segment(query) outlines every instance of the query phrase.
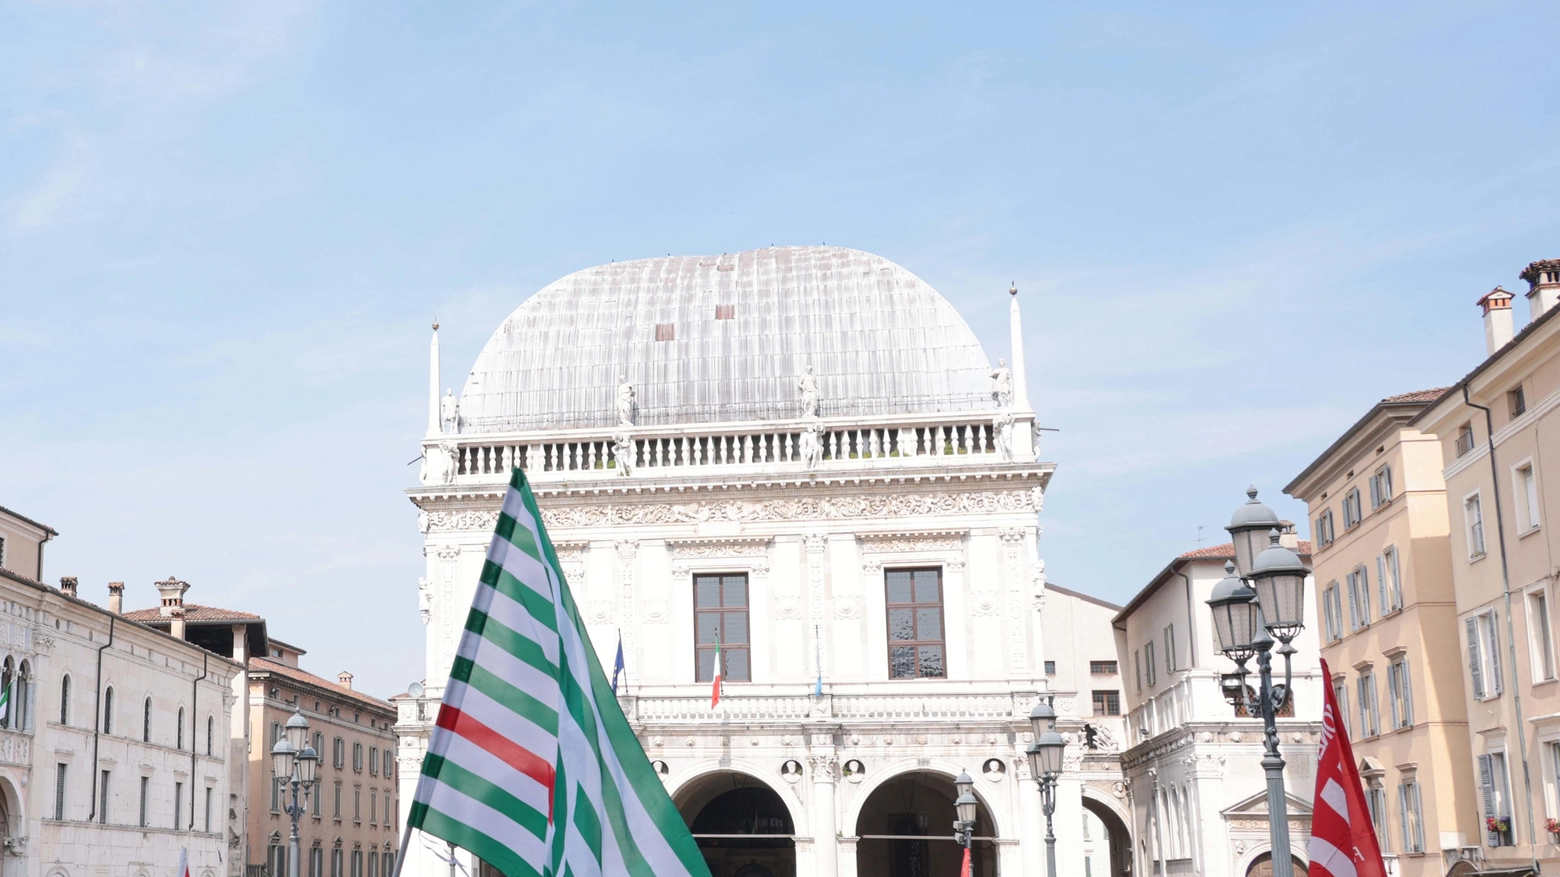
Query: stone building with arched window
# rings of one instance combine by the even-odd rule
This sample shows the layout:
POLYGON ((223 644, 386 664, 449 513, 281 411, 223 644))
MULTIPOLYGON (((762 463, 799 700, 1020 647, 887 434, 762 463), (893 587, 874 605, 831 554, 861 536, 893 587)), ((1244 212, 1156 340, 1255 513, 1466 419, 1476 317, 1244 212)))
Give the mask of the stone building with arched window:
MULTIPOLYGON (((1036 698, 1054 697, 1070 747, 1056 815, 1058 834, 1127 821, 1115 741, 1124 740, 1110 605, 1046 585, 1037 516, 1055 464, 1044 462, 1026 381, 1017 289, 1010 298, 1011 353, 993 364, 960 314, 926 282, 881 256, 835 247, 777 247, 730 255, 647 259, 599 266, 564 277, 521 304, 494 332, 456 393, 440 384, 436 325, 420 485, 410 489, 427 558, 418 604, 426 629, 426 676, 398 701, 403 819, 512 466, 525 468, 603 667, 611 667, 620 638, 627 665, 619 702, 718 877, 819 877, 955 873, 959 851, 951 838, 953 778, 968 770, 981 803, 973 851, 976 875, 1043 873, 1041 798, 1023 755, 1036 698), (710 706, 717 637, 727 680, 719 707, 710 706)), ((407 846, 407 876, 440 877, 450 869, 443 843, 414 838, 407 846)), ((1084 874, 1082 846, 1064 847, 1061 873, 1084 874)))

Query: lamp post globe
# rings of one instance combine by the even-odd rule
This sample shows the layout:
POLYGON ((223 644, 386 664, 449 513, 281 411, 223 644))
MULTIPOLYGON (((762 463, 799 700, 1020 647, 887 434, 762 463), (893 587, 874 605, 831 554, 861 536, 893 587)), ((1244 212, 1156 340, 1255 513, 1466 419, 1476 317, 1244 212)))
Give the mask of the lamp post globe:
POLYGON ((1278 640, 1288 643, 1304 626, 1305 579, 1311 572, 1294 552, 1280 544, 1280 533, 1275 529, 1269 533, 1269 546, 1254 560, 1249 577, 1252 582, 1267 630, 1278 640))
POLYGON ((1046 731, 1054 729, 1057 714, 1047 699, 1041 699, 1031 711, 1029 718, 1033 735, 1037 739, 1046 731))
POLYGON ((1055 776, 1062 772, 1063 758, 1066 743, 1062 735, 1053 730, 1043 733, 1036 741, 1035 747, 1039 752, 1041 775, 1055 776))
POLYGON ((959 821, 968 827, 973 827, 976 821, 978 805, 978 800, 971 792, 964 792, 958 796, 955 802, 956 813, 959 821))
POLYGON ((294 750, 302 751, 307 741, 309 726, 307 719, 301 713, 301 707, 289 718, 285 725, 284 731, 286 739, 292 746, 294 750))
POLYGON ((1237 576, 1235 564, 1226 562, 1226 576, 1214 586, 1206 603, 1210 607, 1221 652, 1235 661, 1244 661, 1252 655, 1258 626, 1257 595, 1237 576))
POLYGON ((1242 578, 1248 577, 1255 559, 1262 550, 1267 547, 1267 535, 1271 529, 1281 527, 1281 522, 1273 511, 1257 500, 1257 490, 1253 485, 1247 488, 1248 502, 1238 508, 1232 518, 1230 525, 1224 528, 1230 533, 1234 547, 1236 568, 1242 578))
POLYGON ((307 788, 313 784, 317 775, 319 757, 312 746, 306 746, 297 757, 297 772, 299 781, 307 788))
POLYGON ((959 797, 972 794, 974 784, 973 780, 966 771, 961 771, 961 774, 956 778, 954 782, 956 793, 959 797))
POLYGON ((278 741, 272 749, 271 754, 273 771, 276 777, 282 779, 290 778, 293 771, 293 763, 298 752, 285 737, 278 741))

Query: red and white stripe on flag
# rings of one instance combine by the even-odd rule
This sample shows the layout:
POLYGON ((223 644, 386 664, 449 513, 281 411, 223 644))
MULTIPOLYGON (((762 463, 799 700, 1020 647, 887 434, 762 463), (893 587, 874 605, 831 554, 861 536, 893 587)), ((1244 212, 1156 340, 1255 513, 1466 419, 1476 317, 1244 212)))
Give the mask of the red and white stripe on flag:
POLYGON ((1386 877, 1386 871, 1365 799, 1363 788, 1346 730, 1340 727, 1338 708, 1330 681, 1330 672, 1324 659, 1321 663, 1324 683, 1324 704, 1321 741, 1319 748, 1309 856, 1308 877, 1386 877))

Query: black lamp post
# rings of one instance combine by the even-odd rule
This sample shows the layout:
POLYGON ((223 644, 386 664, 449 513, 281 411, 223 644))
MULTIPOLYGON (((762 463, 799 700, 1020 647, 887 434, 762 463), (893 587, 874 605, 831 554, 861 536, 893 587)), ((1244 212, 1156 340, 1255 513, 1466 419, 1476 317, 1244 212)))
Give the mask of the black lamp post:
POLYGON ((954 782, 957 793, 955 803, 956 819, 953 824, 956 840, 964 846, 966 858, 968 859, 977 816, 978 800, 973 794, 974 781, 964 770, 954 782))
POLYGON ((274 775, 290 786, 291 800, 287 800, 284 792, 283 809, 291 818, 288 877, 300 877, 299 820, 305 812, 309 795, 315 783, 319 757, 312 747, 307 745, 309 725, 299 708, 286 723, 283 737, 271 750, 274 775))
POLYGON ((1264 724, 1264 767, 1267 783, 1273 877, 1294 877, 1283 778, 1284 762, 1278 751, 1276 715, 1292 697, 1291 640, 1304 626, 1304 583, 1310 571, 1296 554, 1280 544, 1279 521, 1269 508, 1257 501, 1255 487, 1247 489, 1248 502, 1236 511, 1229 528, 1235 548, 1235 563, 1226 565, 1226 577, 1215 586, 1208 601, 1222 652, 1237 664, 1237 672, 1220 679, 1226 697, 1244 705, 1247 717, 1259 711, 1264 724), (1261 687, 1254 705, 1245 690, 1246 661, 1257 655, 1261 687), (1285 662, 1285 681, 1281 686, 1273 684, 1271 660, 1275 638, 1285 662))
POLYGON ((1062 770, 1065 740, 1055 729, 1056 713, 1047 700, 1041 700, 1031 712, 1030 719, 1034 740, 1025 751, 1032 776, 1039 786, 1042 798, 1042 808, 1046 821, 1047 871, 1048 877, 1057 877, 1053 816, 1055 809, 1055 789, 1062 770))

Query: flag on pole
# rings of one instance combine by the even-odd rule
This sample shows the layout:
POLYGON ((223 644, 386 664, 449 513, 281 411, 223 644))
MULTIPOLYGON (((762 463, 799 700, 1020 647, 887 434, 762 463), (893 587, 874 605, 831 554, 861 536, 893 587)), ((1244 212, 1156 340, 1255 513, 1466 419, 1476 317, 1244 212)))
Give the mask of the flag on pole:
POLYGON ((713 678, 711 708, 715 708, 720 701, 722 692, 723 674, 723 660, 719 630, 715 630, 715 644, 713 678))
MULTIPOLYGON (((1324 704, 1309 849, 1308 877, 1386 877, 1386 870, 1364 796, 1363 788, 1346 730, 1339 726, 1339 713, 1332 686, 1324 682, 1324 704)), ((1330 671, 1324 659, 1321 663, 1323 681, 1331 679, 1330 671)))
POLYGON ((9 703, 11 695, 12 683, 7 683, 0 691, 0 723, 6 722, 9 718, 9 703))
POLYGON ((619 707, 589 639, 523 471, 514 470, 450 674, 408 818, 408 826, 468 850, 509 877, 599 877, 606 874, 639 877, 710 877, 702 855, 619 707))
POLYGON ((969 848, 965 846, 963 853, 960 877, 971 877, 971 853, 969 848))
POLYGON ((190 877, 190 872, 188 864, 188 852, 187 848, 181 848, 177 872, 177 877, 190 877))
POLYGON ((621 632, 619 629, 616 655, 613 668, 611 685, 614 696, 617 694, 619 677, 624 674, 625 665, 621 632))

